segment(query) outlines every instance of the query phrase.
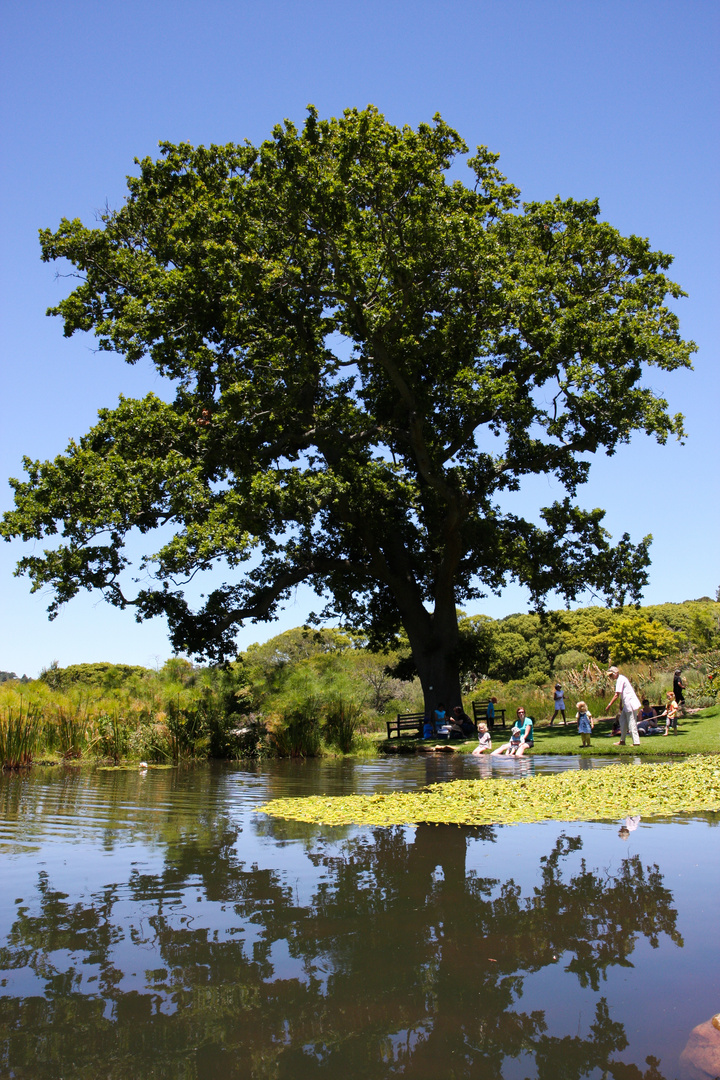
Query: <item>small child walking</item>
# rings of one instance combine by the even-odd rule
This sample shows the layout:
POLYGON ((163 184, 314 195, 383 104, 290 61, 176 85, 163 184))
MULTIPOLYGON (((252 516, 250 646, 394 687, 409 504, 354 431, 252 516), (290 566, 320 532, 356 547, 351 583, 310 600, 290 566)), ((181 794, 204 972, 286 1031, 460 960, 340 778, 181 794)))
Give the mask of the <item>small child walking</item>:
POLYGON ((582 741, 580 746, 587 747, 591 746, 591 734, 594 726, 594 722, 586 704, 583 700, 576 703, 577 713, 576 717, 578 724, 578 732, 581 736, 582 741))
POLYGON ((554 713, 550 723, 551 728, 559 712, 562 716, 564 725, 566 726, 566 715, 564 697, 564 693, 561 683, 556 683, 554 691, 554 713))
POLYGON ((666 696, 667 702, 665 711, 660 715, 666 717, 666 725, 664 735, 668 735, 671 727, 673 727, 674 736, 678 733, 678 713, 680 709, 680 705, 675 698, 674 691, 668 691, 666 696))

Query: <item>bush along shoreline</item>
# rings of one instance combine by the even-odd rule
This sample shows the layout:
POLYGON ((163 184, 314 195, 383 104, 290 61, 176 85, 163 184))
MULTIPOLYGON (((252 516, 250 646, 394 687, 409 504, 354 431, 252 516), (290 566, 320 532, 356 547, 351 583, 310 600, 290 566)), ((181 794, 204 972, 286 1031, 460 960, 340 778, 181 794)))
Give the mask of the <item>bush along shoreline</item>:
MULTIPOLYGON (((299 627, 249 649, 225 667, 202 667, 175 656, 158 670, 108 663, 50 666, 34 681, 5 671, 0 682, 0 763, 4 769, 28 768, 33 762, 171 765, 190 760, 289 757, 428 751, 428 744, 414 738, 386 739, 386 722, 397 714, 423 711, 422 692, 408 662, 409 651, 400 637, 394 650, 372 652, 362 637, 344 629, 299 627)), ((681 720, 677 737, 643 737, 640 754, 720 753, 720 732, 714 707, 720 700, 720 603, 703 600, 616 612, 598 608, 490 620, 481 616, 460 619, 464 706, 469 712, 472 701, 496 697, 509 722, 521 704, 535 721, 535 753, 581 753, 575 720, 575 701, 584 700, 595 717, 602 718, 613 691, 606 673, 609 662, 620 661, 640 696, 659 704, 672 684, 674 669, 681 668, 685 682, 686 714, 681 720), (553 711, 553 687, 558 680, 564 688, 568 725, 548 727, 553 711)), ((612 717, 596 723, 590 746, 583 754, 619 754, 610 735, 612 717)), ((474 748, 472 740, 452 746, 462 752, 474 748)), ((506 737, 500 728, 493 733, 495 744, 506 737)), ((628 743, 623 752, 639 752, 628 743)))

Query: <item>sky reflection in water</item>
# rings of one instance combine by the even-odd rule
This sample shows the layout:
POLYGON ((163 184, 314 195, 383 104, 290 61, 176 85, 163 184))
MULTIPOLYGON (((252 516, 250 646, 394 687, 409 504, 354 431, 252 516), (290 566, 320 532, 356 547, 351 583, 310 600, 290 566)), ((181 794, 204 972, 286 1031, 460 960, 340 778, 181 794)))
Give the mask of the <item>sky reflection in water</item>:
POLYGON ((720 935, 716 933, 720 879, 717 817, 645 825, 622 841, 616 824, 556 824, 471 828, 425 826, 387 829, 332 829, 259 817, 252 809, 273 796, 408 788, 474 772, 477 762, 430 758, 379 762, 280 762, 260 768, 216 767, 164 772, 37 773, 0 780, 0 1074, 16 1077, 204 1078, 403 1077, 614 1077, 618 1080, 673 1080, 690 1029, 720 1009, 720 935))

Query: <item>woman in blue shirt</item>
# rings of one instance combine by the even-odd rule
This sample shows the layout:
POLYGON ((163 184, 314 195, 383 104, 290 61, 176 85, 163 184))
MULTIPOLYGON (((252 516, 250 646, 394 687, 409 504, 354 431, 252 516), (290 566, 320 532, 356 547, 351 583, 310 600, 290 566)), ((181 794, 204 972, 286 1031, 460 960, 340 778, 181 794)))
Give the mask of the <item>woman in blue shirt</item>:
POLYGON ((533 719, 526 715, 524 708, 520 707, 517 711, 517 724, 521 729, 521 744, 515 756, 522 756, 526 748, 534 746, 533 725, 533 719))
POLYGON ((504 744, 496 750, 492 751, 491 756, 507 755, 519 757, 523 756, 526 749, 534 746, 533 731, 533 719, 527 716, 523 707, 517 709, 517 717, 509 743, 504 744))

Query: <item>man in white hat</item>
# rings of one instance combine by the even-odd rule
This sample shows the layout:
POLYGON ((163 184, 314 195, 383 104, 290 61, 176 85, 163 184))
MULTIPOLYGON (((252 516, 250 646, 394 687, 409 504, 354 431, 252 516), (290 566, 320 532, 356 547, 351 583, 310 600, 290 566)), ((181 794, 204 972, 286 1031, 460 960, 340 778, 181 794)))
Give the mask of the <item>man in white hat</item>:
POLYGON ((616 745, 625 745, 627 732, 629 728, 632 739, 634 745, 640 745, 640 740, 636 717, 641 707, 641 703, 627 677, 621 674, 616 666, 611 666, 607 673, 616 678, 615 693, 607 707, 608 713, 617 698, 621 697, 621 705, 620 722, 621 736, 616 745))

